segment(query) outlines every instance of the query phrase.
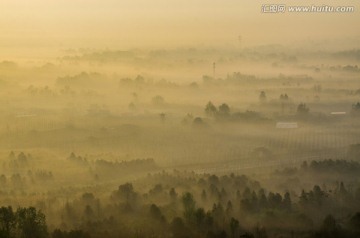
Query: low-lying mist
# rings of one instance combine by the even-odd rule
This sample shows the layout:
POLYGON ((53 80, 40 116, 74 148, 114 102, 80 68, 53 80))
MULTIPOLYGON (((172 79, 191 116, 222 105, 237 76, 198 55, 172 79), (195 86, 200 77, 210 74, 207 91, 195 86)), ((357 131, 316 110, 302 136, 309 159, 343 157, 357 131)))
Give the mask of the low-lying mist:
POLYGON ((316 51, 311 48, 304 50, 277 45, 242 49, 231 47, 218 48, 204 47, 149 50, 135 49, 115 50, 76 49, 64 51, 55 59, 3 60, 0 64, 0 178, 0 237, 266 237, 358 237, 360 224, 360 140, 360 119, 359 50, 316 51))

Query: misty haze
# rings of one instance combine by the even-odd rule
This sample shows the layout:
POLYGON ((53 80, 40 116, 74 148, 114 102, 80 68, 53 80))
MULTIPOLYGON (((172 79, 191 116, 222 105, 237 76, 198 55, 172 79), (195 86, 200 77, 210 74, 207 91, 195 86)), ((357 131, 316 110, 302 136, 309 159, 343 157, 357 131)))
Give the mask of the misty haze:
MULTIPOLYGON (((229 238, 360 237, 360 46, 358 1, 333 2, 320 1, 315 4, 336 4, 355 7, 352 13, 261 13, 262 2, 248 1, 195 1, 187 3, 176 0, 86 1, 4 0, 0 5, 0 238, 116 238, 120 237, 229 238)), ((314 4, 310 1, 287 1, 286 4, 301 5, 314 4)))

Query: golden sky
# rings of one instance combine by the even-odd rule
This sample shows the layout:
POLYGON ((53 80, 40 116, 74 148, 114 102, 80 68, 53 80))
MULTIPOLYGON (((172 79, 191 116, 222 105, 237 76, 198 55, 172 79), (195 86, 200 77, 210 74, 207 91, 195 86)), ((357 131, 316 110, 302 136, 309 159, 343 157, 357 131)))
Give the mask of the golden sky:
POLYGON ((76 48, 80 47, 109 48, 148 47, 199 45, 238 45, 238 36, 241 35, 244 46, 273 43, 297 43, 308 40, 359 38, 360 34, 360 6, 359 1, 345 0, 327 1, 315 0, 311 1, 287 0, 280 1, 258 0, 0 0, 0 48, 18 50, 24 48, 76 48), (265 14, 261 13, 261 5, 271 3, 281 3, 289 5, 323 4, 332 5, 349 5, 357 7, 354 13, 297 13, 265 14))

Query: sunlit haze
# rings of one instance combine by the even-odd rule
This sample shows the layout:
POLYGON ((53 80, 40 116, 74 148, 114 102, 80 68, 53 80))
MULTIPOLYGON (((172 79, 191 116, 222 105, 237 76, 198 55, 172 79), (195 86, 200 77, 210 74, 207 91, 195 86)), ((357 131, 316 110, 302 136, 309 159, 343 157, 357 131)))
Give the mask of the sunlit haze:
POLYGON ((360 238, 360 1, 344 0, 97 0, 0 0, 0 238, 296 238, 360 238))
MULTIPOLYGON (((359 31, 355 24, 360 21, 360 12, 336 14, 323 13, 319 14, 309 13, 296 13, 265 14, 261 12, 261 6, 269 2, 246 0, 213 0, 209 1, 201 0, 184 1, 178 0, 124 0, 120 1, 116 0, 63 0, 1 0, 0 28, 1 32, 0 44, 1 50, 7 54, 21 55, 20 49, 26 52, 36 49, 45 54, 45 49, 52 51, 65 48, 119 48, 123 49, 131 47, 141 48, 150 47, 216 46, 223 45, 238 46, 240 35, 244 46, 250 46, 268 44, 296 44, 314 42, 338 43, 342 40, 346 40, 349 45, 359 40, 359 31)), ((280 2, 289 5, 295 5, 314 4, 318 5, 329 4, 329 1, 298 1, 289 0, 280 2)), ((360 6, 359 1, 336 1, 336 4, 355 6, 358 10, 360 6)))

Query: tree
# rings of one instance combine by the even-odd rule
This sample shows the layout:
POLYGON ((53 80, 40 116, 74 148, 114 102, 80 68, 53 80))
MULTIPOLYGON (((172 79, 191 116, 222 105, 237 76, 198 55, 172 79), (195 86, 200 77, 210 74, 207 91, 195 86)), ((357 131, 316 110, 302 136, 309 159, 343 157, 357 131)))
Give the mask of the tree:
POLYGON ((289 100, 289 98, 287 94, 281 94, 280 97, 280 101, 285 101, 285 102, 289 100))
POLYGON ((242 210, 246 212, 253 212, 253 208, 252 204, 253 205, 250 200, 251 199, 241 199, 240 204, 242 210))
POLYGON ((230 221, 230 226, 232 237, 236 237, 236 233, 239 228, 239 221, 236 219, 232 217, 230 221))
POLYGON ((198 117, 194 118, 192 125, 196 127, 202 128, 202 127, 206 126, 206 125, 204 121, 201 117, 198 117))
POLYGON ((209 176, 208 179, 208 183, 211 184, 215 185, 215 186, 219 185, 219 181, 220 183, 219 178, 219 177, 213 174, 214 175, 209 176))
POLYGON ((284 209, 289 210, 291 209, 291 200, 289 192, 286 192, 283 199, 283 203, 284 209))
POLYGON ((260 102, 265 102, 266 100, 266 93, 263 91, 261 91, 259 97, 260 102))
POLYGON ((156 195, 161 194, 163 192, 163 188, 162 184, 156 184, 153 188, 149 190, 149 194, 156 195))
POLYGON ((223 103, 223 104, 219 106, 218 114, 223 117, 226 117, 230 115, 230 110, 229 106, 225 103, 223 103))
POLYGON ((157 106, 164 105, 165 103, 165 101, 163 97, 159 95, 156 96, 152 98, 152 103, 157 106))
POLYGON ((90 205, 86 205, 84 212, 85 217, 87 221, 92 220, 90 219, 94 216, 94 212, 91 206, 90 205))
POLYGON ((258 201, 259 207, 260 209, 264 209, 267 208, 268 204, 266 194, 265 196, 265 191, 264 189, 260 189, 258 193, 258 201))
POLYGON ((210 117, 212 117, 216 116, 217 112, 217 110, 214 104, 210 101, 209 101, 205 108, 205 114, 210 117))
POLYGON ((44 238, 48 237, 47 227, 46 223, 45 216, 41 211, 37 211, 34 207, 31 207, 27 208, 18 208, 16 212, 17 223, 19 231, 20 231, 21 237, 26 238, 44 238))
POLYGON ((339 194, 343 196, 347 195, 347 191, 345 187, 343 182, 341 181, 340 183, 339 194))
POLYGON ((14 213, 11 206, 7 207, 0 207, 0 238, 12 238, 16 237, 27 238, 47 238, 48 236, 46 221, 45 216, 41 211, 37 211, 34 207, 24 208, 18 208, 14 213))
POLYGON ((175 201, 177 197, 177 194, 174 188, 171 188, 169 194, 172 201, 175 201))
POLYGON ((352 112, 351 110, 352 115, 360 115, 360 102, 356 102, 358 103, 352 105, 352 112))
POLYGON ((308 204, 308 197, 304 190, 303 189, 299 198, 299 204, 303 206, 304 206, 308 204))
POLYGON ((304 115, 308 114, 310 110, 306 105, 305 103, 300 103, 297 108, 297 114, 300 115, 304 115))
POLYGON ((161 122, 164 123, 165 123, 166 118, 166 114, 165 113, 161 113, 159 114, 161 122))
POLYGON ((311 194, 313 194, 313 201, 317 203, 319 205, 321 205, 322 204, 324 199, 326 196, 325 192, 321 190, 320 186, 316 185, 315 185, 311 194))
POLYGON ((204 221, 206 216, 205 212, 203 208, 199 208, 195 211, 194 215, 195 219, 195 222, 197 226, 201 226, 202 225, 204 221))
POLYGON ((289 98, 287 94, 282 94, 280 95, 281 109, 282 113, 284 113, 285 105, 287 105, 289 100, 289 98))
POLYGON ((16 187, 20 187, 19 188, 23 187, 24 183, 23 185, 23 181, 20 175, 21 174, 14 174, 11 176, 11 180, 12 184, 16 187))
POLYGON ((12 160, 16 159, 15 158, 15 154, 14 151, 11 151, 9 155, 9 159, 12 160))
POLYGON ((303 161, 302 166, 301 164, 301 169, 306 170, 308 169, 308 165, 307 161, 303 161))
POLYGON ((145 78, 141 75, 137 75, 137 76, 134 80, 135 83, 139 84, 143 84, 145 82, 145 78))
POLYGON ((182 202, 184 207, 184 217, 188 220, 192 220, 193 214, 194 216, 195 209, 195 205, 196 203, 194 199, 192 194, 188 192, 184 194, 183 194, 182 198, 182 202))
POLYGON ((134 102, 131 102, 130 104, 129 102, 128 109, 133 111, 136 110, 136 106, 134 102))
POLYGON ((340 233, 340 227, 337 223, 335 219, 332 215, 327 215, 324 220, 322 225, 321 232, 323 233, 324 237, 341 237, 339 233, 340 233))
POLYGON ((227 203, 226 209, 226 213, 229 214, 231 214, 233 211, 233 206, 231 201, 229 200, 227 203))
POLYGON ((84 193, 82 196, 82 200, 86 203, 88 204, 93 202, 95 199, 94 195, 92 194, 94 193, 84 193))
POLYGON ((194 116, 190 113, 189 113, 183 118, 182 123, 184 125, 186 125, 192 122, 194 118, 194 116))
POLYGON ((257 225, 254 229, 254 236, 257 238, 265 238, 269 237, 267 235, 266 229, 263 227, 259 227, 259 225, 257 225))
POLYGON ((277 209, 281 207, 282 200, 282 196, 278 193, 274 194, 275 193, 270 192, 268 198, 268 203, 270 208, 272 208, 277 209))
POLYGON ((127 184, 120 185, 118 190, 120 194, 120 196, 126 200, 127 201, 129 201, 134 192, 133 189, 133 185, 130 183, 125 183, 127 184))
POLYGON ((173 234, 173 237, 178 238, 178 237, 180 238, 187 237, 188 231, 183 221, 180 217, 175 217, 172 221, 170 225, 170 228, 173 234))
POLYGON ((150 207, 150 216, 155 220, 161 221, 165 221, 165 219, 160 210, 159 207, 154 204, 153 203, 150 207))
POLYGON ((206 189, 203 189, 201 195, 201 199, 204 204, 207 200, 207 194, 205 190, 206 189))
POLYGON ((65 219, 70 222, 76 222, 74 221, 78 220, 78 216, 77 215, 74 207, 68 202, 65 203, 64 212, 64 219, 65 219))
POLYGON ((28 162, 27 161, 27 157, 22 151, 17 157, 18 161, 24 163, 28 162))
POLYGON ((216 204, 215 202, 213 205, 212 212, 212 214, 214 218, 214 220, 218 222, 219 223, 223 223, 225 216, 224 208, 223 207, 221 203, 216 204))
POLYGON ((350 229, 359 234, 360 234, 360 212, 358 212, 350 219, 349 224, 350 229))
POLYGON ((114 192, 112 197, 126 203, 127 206, 134 205, 135 202, 136 204, 137 197, 137 193, 134 191, 133 186, 131 183, 126 183, 124 184, 119 186, 118 190, 114 192))
POLYGON ((0 237, 7 238, 13 237, 13 234, 16 227, 16 218, 11 206, 7 207, 1 207, 0 210, 0 237))

